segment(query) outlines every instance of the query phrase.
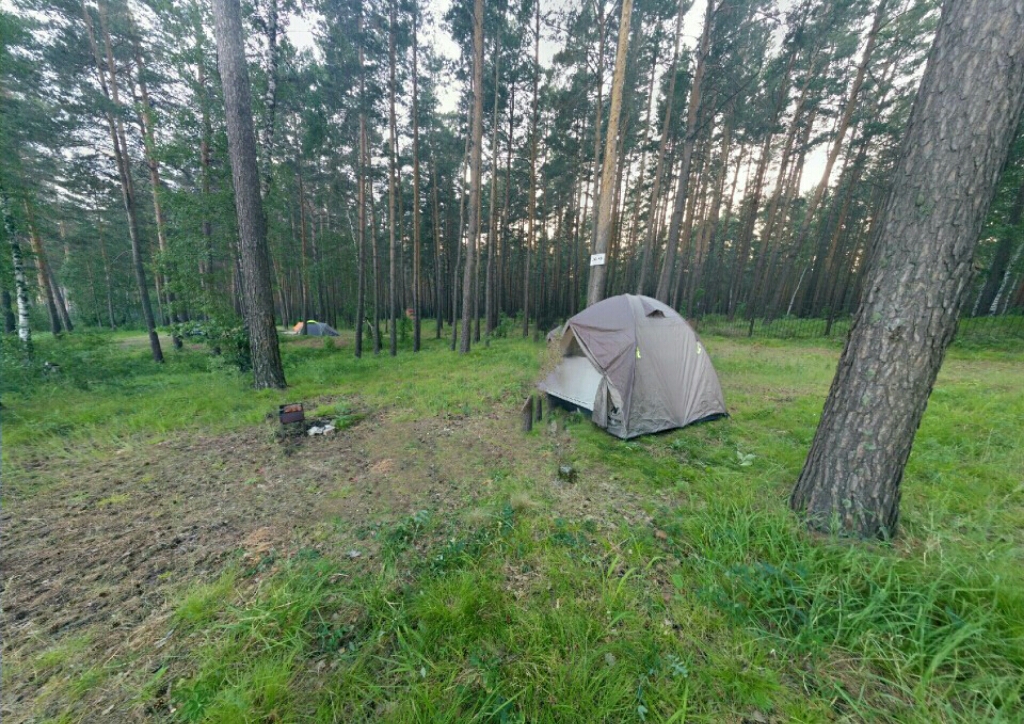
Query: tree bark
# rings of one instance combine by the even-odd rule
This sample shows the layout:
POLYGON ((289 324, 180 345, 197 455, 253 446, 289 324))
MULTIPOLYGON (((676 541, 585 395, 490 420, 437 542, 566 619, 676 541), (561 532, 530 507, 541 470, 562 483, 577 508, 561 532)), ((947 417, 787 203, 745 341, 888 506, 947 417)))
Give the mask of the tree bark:
POLYGON ((531 250, 535 243, 536 229, 536 211, 537 177, 536 169, 539 113, 538 96, 540 65, 539 65, 540 15, 539 2, 535 8, 535 29, 533 95, 531 114, 530 151, 530 179, 528 209, 528 230, 525 248, 524 268, 523 321, 522 337, 526 338, 529 333, 530 270, 531 250))
POLYGON ((462 326, 460 340, 460 354, 469 353, 471 331, 470 326, 474 293, 474 269, 476 262, 476 240, 479 234, 480 216, 482 138, 483 126, 482 122, 483 108, 483 25, 484 15, 483 0, 474 0, 474 13, 473 115, 472 124, 471 172, 466 262, 464 271, 463 288, 462 326))
POLYGON ((15 282, 15 293, 18 316, 17 321, 17 330, 19 339, 26 357, 30 357, 32 353, 32 344, 29 314, 29 299, 27 282, 17 228, 10 210, 10 203, 5 190, 0 186, 0 214, 2 218, 12 257, 12 264, 15 282))
POLYGON ((419 352, 421 345, 421 270, 420 183, 418 104, 418 21, 419 11, 418 0, 414 0, 412 11, 412 116, 413 138, 412 156, 413 168, 413 270, 412 299, 414 332, 413 337, 413 352, 419 352))
POLYGON ((815 529, 872 537, 892 537, 897 531, 901 480, 912 443, 968 291, 977 241, 1024 104, 1024 0, 945 0, 939 27, 903 142, 893 185, 884 205, 860 307, 841 359, 810 452, 791 496, 791 505, 815 529))
POLYGON ((37 283, 46 305, 52 334, 56 336, 60 335, 64 329, 58 312, 53 288, 52 288, 47 257, 35 223, 34 215, 29 204, 26 200, 23 205, 28 225, 31 250, 35 260, 37 283))
POLYGON ((359 135, 357 188, 357 217, 358 229, 356 234, 357 252, 357 298, 355 328, 355 358, 361 358, 363 349, 363 332, 365 324, 366 262, 366 196, 368 157, 365 76, 366 77, 363 30, 364 18, 361 11, 358 21, 358 45, 359 84, 359 135))
POLYGON ((275 325, 265 218, 260 188, 248 69, 245 60, 239 0, 213 0, 219 67, 223 87, 228 140, 239 232, 239 250, 242 291, 254 378, 255 388, 283 388, 286 384, 275 325))
POLYGON ((495 300, 495 259, 497 235, 497 188, 499 151, 498 142, 499 85, 500 51, 501 53, 500 39, 496 37, 494 52, 494 85, 495 93, 492 117, 491 153, 492 157, 489 208, 489 225, 485 282, 485 328, 488 340, 494 330, 495 322, 494 310, 495 300))
POLYGON ((389 62, 389 165, 388 188, 389 240, 389 333, 389 354, 394 357, 397 353, 397 331, 396 327, 398 298, 396 216, 397 164, 396 77, 396 0, 390 0, 390 18, 388 40, 389 62))
MULTIPOLYGON (((605 136, 605 144, 594 247, 592 254, 607 254, 612 233, 613 219, 612 211, 615 200, 615 174, 618 163, 617 152, 623 90, 629 42, 629 30, 633 4, 632 0, 622 0, 615 69, 611 92, 608 126, 605 136)), ((587 307, 600 302, 604 297, 608 265, 606 259, 604 263, 590 266, 587 307)))

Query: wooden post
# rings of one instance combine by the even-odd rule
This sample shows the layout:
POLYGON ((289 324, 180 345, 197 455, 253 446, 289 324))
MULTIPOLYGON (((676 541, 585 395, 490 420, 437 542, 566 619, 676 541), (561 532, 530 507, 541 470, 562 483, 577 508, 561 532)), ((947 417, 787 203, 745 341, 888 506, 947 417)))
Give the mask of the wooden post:
POLYGON ((522 428, 523 432, 528 432, 532 431, 534 411, 534 398, 531 394, 526 400, 522 408, 522 428))
POLYGON ((544 418, 543 414, 544 402, 544 398, 541 394, 536 396, 536 401, 535 420, 538 422, 542 422, 544 418))

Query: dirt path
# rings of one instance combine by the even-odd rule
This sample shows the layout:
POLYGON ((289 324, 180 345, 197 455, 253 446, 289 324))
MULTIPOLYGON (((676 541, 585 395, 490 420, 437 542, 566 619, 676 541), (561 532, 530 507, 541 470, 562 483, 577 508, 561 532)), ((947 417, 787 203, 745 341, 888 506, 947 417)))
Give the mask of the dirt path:
POLYGON ((131 660, 145 671, 160 668, 160 647, 170 632, 173 606, 190 587, 213 580, 231 559, 252 565, 273 554, 287 555, 307 546, 337 556, 358 545, 366 565, 375 565, 372 541, 358 539, 370 525, 399 519, 423 508, 446 515, 472 509, 476 500, 493 496, 502 478, 510 474, 534 481, 535 493, 565 514, 587 516, 602 509, 635 510, 627 494, 602 480, 562 487, 553 482, 558 459, 572 444, 567 435, 546 433, 527 438, 518 433, 516 415, 500 411, 488 416, 400 421, 380 412, 333 436, 278 440, 272 423, 226 435, 183 435, 158 444, 132 444, 101 459, 78 464, 63 460, 39 462, 34 469, 9 471, 2 518, 3 618, 3 720, 10 723, 35 721, 67 712, 104 712, 103 721, 138 721, 146 717, 125 700, 124 673, 102 668, 111 662, 131 660))

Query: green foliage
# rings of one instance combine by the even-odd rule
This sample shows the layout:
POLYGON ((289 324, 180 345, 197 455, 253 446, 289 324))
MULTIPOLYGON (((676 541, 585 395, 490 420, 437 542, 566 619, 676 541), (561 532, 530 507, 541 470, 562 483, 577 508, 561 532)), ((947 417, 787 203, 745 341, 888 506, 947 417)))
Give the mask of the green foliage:
POLYGON ((247 328, 239 318, 225 321, 216 319, 201 321, 193 321, 176 324, 171 327, 171 334, 181 338, 201 342, 206 345, 215 356, 223 356, 224 362, 242 372, 248 372, 251 368, 251 353, 247 328))

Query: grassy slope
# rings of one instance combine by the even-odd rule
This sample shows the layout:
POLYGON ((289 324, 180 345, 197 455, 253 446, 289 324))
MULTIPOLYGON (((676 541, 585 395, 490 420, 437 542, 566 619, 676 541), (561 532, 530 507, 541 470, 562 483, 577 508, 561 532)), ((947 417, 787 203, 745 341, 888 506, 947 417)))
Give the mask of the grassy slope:
MULTIPOLYGON (((641 510, 623 518, 613 506, 595 516, 554 514, 544 503, 551 481, 521 478, 513 461, 501 471, 501 491, 480 511, 428 511, 381 531, 385 564, 351 578, 345 563, 306 551, 255 585, 236 569, 207 587, 194 588, 177 603, 176 664, 137 679, 136 711, 187 721, 832 721, 1021 721, 1024 716, 1024 532, 1024 450, 1024 402, 1019 354, 954 351, 940 378, 905 477, 903 538, 894 546, 851 545, 806 536, 786 512, 785 498, 807 450, 838 350, 806 343, 759 343, 707 338, 726 392, 732 419, 629 442, 616 441, 582 420, 565 419, 573 442, 567 454, 580 469, 636 495, 641 510)), ((199 427, 214 430, 256 424, 279 402, 341 393, 409 419, 448 413, 476 415, 498 409, 510 416, 537 372, 542 351, 528 343, 501 340, 462 359, 431 343, 423 354, 353 360, 348 350, 325 350, 302 341, 285 345, 289 391, 253 393, 242 376, 216 368, 198 351, 173 356, 165 369, 155 369, 130 339, 91 338, 74 342, 75 350, 40 349, 63 366, 59 383, 4 372, 5 482, 30 503, 33 482, 28 463, 51 455, 108 455, 118 447, 199 427)), ((546 429, 532 433, 541 445, 553 445, 546 429)))

